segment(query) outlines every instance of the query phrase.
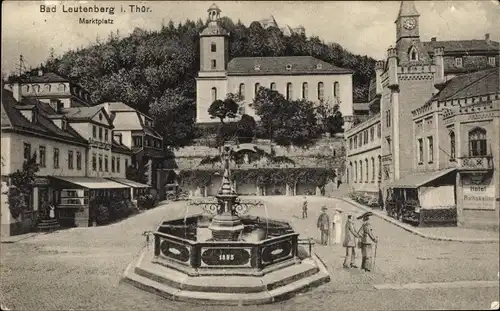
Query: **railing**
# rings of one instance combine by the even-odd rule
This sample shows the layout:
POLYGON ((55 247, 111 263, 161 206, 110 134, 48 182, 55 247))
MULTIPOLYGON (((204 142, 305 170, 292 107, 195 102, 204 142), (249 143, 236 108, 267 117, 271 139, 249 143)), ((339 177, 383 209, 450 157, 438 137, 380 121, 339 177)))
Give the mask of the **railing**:
POLYGON ((458 160, 457 167, 458 169, 467 170, 492 170, 493 168, 493 156, 489 155, 484 155, 480 156, 470 156, 458 157, 457 160, 458 160))

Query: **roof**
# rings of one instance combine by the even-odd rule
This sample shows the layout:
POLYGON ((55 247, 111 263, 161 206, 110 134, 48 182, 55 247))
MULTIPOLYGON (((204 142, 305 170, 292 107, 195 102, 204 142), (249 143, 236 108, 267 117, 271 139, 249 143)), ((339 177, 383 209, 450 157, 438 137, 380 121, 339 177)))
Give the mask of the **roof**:
POLYGON ((209 24, 200 34, 200 36, 227 36, 229 35, 228 31, 221 26, 220 26, 218 22, 214 22, 216 23, 209 23, 209 24))
POLYGON ((2 129, 12 128, 18 130, 24 130, 41 134, 46 136, 70 140, 80 144, 85 144, 88 142, 82 137, 68 124, 66 130, 63 130, 53 123, 50 119, 50 115, 55 115, 57 114, 53 108, 49 104, 41 102, 31 98, 22 98, 21 103, 17 102, 13 96, 12 92, 3 89, 2 100, 2 129), (30 106, 38 112, 36 122, 31 122, 24 117, 18 107, 30 107, 30 106))
POLYGON ((428 50, 429 53, 433 53, 435 47, 443 47, 445 52, 460 52, 483 51, 489 51, 498 53, 500 47, 499 42, 488 40, 456 40, 454 41, 429 41, 423 42, 424 47, 428 50))
POLYGON ((143 129, 146 135, 148 135, 153 136, 158 138, 162 138, 163 137, 159 134, 153 129, 149 127, 145 126, 144 125, 143 129))
POLYGON ((74 121, 79 120, 85 120, 90 121, 100 110, 104 108, 104 103, 99 105, 87 107, 80 107, 62 108, 61 111, 65 116, 67 118, 74 121))
POLYGON ((439 170, 441 171, 423 172, 415 173, 407 175, 400 179, 388 183, 386 187, 397 188, 418 188, 435 180, 451 172, 455 171, 455 168, 448 168, 450 169, 439 170))
POLYGON ((419 14, 417 10, 413 1, 401 1, 398 17, 401 16, 419 16, 419 14))
POLYGON ((500 73, 500 67, 475 72, 457 76, 447 82, 444 88, 439 93, 434 96, 434 100, 442 101, 463 98, 472 97, 489 94, 500 92, 500 81, 499 77, 500 73))
POLYGON ((123 178, 107 178, 110 180, 135 188, 149 188, 152 186, 145 184, 143 184, 138 182, 123 178))
POLYGON ((45 83, 56 82, 70 82, 70 79, 61 76, 55 73, 51 72, 46 72, 48 73, 43 73, 40 77, 39 75, 35 76, 30 76, 26 78, 21 78, 21 82, 45 83))
POLYGON ((284 56, 280 57, 241 57, 233 58, 228 64, 227 69, 228 75, 301 75, 324 74, 352 74, 353 70, 337 67, 324 61, 315 58, 311 56, 284 56), (256 71, 256 65, 260 66, 258 67, 256 71))
POLYGON ((122 102, 108 102, 103 104, 108 104, 109 106, 110 111, 129 111, 134 112, 137 110, 122 102))
POLYGON ((79 187, 90 189, 122 189, 129 188, 129 186, 110 180, 104 178, 96 177, 70 177, 50 176, 53 178, 69 183, 73 184, 79 187))
POLYGON ((122 153, 127 154, 132 154, 132 150, 123 144, 117 141, 113 138, 112 141, 112 152, 122 153))

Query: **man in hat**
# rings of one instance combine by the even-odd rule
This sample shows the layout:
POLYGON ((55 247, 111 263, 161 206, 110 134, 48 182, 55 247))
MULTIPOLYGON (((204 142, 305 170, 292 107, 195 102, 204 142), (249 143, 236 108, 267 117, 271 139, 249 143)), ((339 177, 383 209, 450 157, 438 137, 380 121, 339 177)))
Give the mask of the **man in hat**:
POLYGON ((371 262, 372 256, 372 243, 377 243, 377 239, 374 235, 372 231, 371 225, 368 218, 374 214, 371 212, 367 212, 357 218, 358 219, 363 219, 363 223, 358 233, 361 237, 362 262, 361 269, 368 272, 372 270, 371 262))
POLYGON ((326 212, 327 208, 323 205, 321 209, 321 213, 319 217, 317 222, 317 226, 321 233, 321 243, 322 245, 326 245, 328 244, 330 225, 330 220, 328 215, 326 212))
POLYGON ((346 253, 345 258, 343 265, 344 268, 358 268, 355 264, 355 260, 356 254, 355 250, 356 248, 356 238, 361 238, 361 237, 356 230, 354 226, 354 222, 350 213, 347 218, 345 226, 345 234, 344 238, 343 245, 346 249, 346 253), (347 264, 350 257, 350 265, 347 264))

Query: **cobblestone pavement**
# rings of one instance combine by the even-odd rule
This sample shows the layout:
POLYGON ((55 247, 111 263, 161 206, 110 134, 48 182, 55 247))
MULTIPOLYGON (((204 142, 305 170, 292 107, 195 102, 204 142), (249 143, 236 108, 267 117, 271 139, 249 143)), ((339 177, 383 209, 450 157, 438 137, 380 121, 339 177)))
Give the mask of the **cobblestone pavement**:
MULTIPOLYGON (((145 245, 144 231, 153 230, 162 220, 185 215, 185 203, 179 202, 159 207, 113 225, 94 228, 78 228, 47 234, 40 234, 13 244, 1 244, 0 284, 2 303, 14 310, 59 310, 63 309, 122 310, 206 310, 206 306, 193 305, 166 300, 119 282, 124 269, 145 245)), ((409 233, 375 216, 372 220, 374 230, 380 241, 378 246, 375 272, 366 274, 359 271, 342 269, 343 249, 339 245, 317 246, 313 249, 324 261, 331 274, 332 282, 281 303, 256 307, 217 307, 218 310, 309 310, 384 309, 400 310, 419 309, 488 309, 492 301, 499 301, 498 287, 438 288, 375 290, 373 285, 389 283, 412 283, 447 282, 485 280, 491 281, 498 280, 499 259, 499 244, 471 244, 452 242, 431 241, 409 233)), ((254 208, 250 214, 290 220, 302 237, 318 237, 316 222, 321 204, 361 214, 361 210, 343 201, 316 197, 309 198, 309 219, 298 219, 301 212, 301 197, 265 197, 267 209, 254 208)), ((200 211, 191 208, 189 213, 200 211)))

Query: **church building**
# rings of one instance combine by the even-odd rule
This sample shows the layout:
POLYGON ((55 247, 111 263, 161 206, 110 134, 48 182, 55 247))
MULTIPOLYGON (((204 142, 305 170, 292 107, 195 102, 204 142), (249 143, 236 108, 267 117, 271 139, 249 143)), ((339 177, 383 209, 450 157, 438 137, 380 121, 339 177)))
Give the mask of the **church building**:
MULTIPOLYGON (((221 10, 214 3, 208 10, 209 24, 200 34, 200 69, 197 80, 197 123, 212 123, 220 121, 211 118, 207 110, 215 100, 224 100, 228 93, 240 94, 243 99, 240 103, 239 115, 248 114, 258 120, 254 111, 250 106, 260 86, 281 92, 289 100, 305 99, 315 102, 324 102, 331 105, 339 104, 341 114, 349 120, 353 110, 353 89, 352 80, 353 70, 340 68, 311 56, 255 57, 239 57, 230 59, 229 50, 229 34, 219 23, 221 10)), ((343 127, 348 128, 349 123, 343 127)))

